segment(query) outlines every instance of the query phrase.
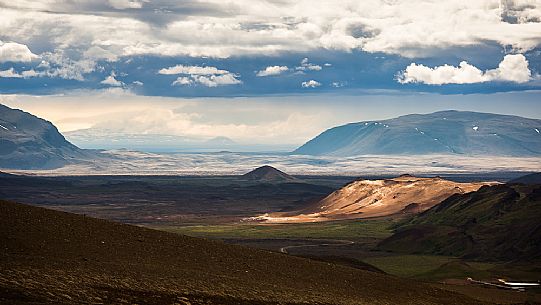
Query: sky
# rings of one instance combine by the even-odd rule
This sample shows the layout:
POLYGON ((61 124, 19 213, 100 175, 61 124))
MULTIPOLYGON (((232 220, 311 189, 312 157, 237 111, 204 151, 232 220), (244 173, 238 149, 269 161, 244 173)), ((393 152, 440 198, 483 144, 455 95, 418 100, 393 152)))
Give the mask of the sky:
POLYGON ((113 131, 119 134, 165 134, 204 139, 223 136, 246 146, 258 144, 293 148, 332 126, 354 121, 381 119, 414 112, 423 113, 448 109, 484 111, 540 118, 541 80, 541 0, 457 0, 447 1, 425 0, 310 1, 274 0, 259 1, 237 0, 161 0, 40 0, 0 0, 0 102, 34 113, 51 121, 64 133, 88 128, 96 134, 113 131))

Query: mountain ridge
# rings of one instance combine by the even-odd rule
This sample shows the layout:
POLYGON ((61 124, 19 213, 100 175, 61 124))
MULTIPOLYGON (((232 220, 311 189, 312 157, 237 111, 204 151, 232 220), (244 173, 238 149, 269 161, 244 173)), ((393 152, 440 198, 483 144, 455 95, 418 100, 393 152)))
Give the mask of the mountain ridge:
POLYGON ((537 172, 539 173, 534 173, 522 176, 511 180, 506 183, 510 184, 514 183, 529 184, 541 184, 541 172, 537 172))
POLYGON ((64 137, 52 123, 27 112, 17 109, 13 109, 1 104, 0 105, 0 168, 17 169, 32 169, 53 168, 60 167, 77 159, 81 159, 88 158, 92 153, 82 150, 68 141, 64 137))
POLYGON ((536 156, 541 155, 541 120, 525 118, 517 116, 466 111, 448 110, 425 114, 410 114, 379 121, 366 121, 346 124, 328 129, 295 150, 293 154, 344 156, 365 155, 436 154, 492 155, 525 156, 536 156))
POLYGON ((522 260, 541 259, 541 227, 538 220, 541 215, 541 185, 500 184, 491 186, 483 186, 477 191, 465 194, 455 194, 428 210, 415 216, 399 226, 393 235, 380 243, 379 248, 384 250, 405 253, 418 253, 457 256, 487 260, 522 260))

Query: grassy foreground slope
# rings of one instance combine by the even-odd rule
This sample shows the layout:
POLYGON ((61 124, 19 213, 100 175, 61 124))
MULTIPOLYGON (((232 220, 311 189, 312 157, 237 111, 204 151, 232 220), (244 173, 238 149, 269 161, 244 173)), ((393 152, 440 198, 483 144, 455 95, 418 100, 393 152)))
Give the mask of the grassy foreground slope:
POLYGON ((497 185, 483 187, 477 191, 461 195, 454 195, 402 225, 395 234, 380 243, 380 249, 406 253, 419 253, 458 256, 486 260, 515 261, 528 261, 541 259, 541 199, 541 185, 497 185))
POLYGON ((16 304, 31 303, 71 303, 204 304, 479 304, 464 296, 423 284, 400 279, 381 274, 259 250, 224 244, 217 242, 158 231, 15 203, 0 201, 0 303, 16 304))

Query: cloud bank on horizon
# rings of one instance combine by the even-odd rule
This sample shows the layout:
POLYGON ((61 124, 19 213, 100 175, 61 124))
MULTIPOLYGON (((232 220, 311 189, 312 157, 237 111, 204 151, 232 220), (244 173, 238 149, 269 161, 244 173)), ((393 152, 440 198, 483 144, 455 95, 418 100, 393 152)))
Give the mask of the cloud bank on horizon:
POLYGON ((339 1, 323 0, 316 3, 307 0, 259 1, 237 0, 228 1, 206 0, 169 1, 137 0, 13 1, 0 0, 0 93, 48 94, 72 89, 126 88, 143 95, 194 96, 227 96, 369 89, 414 90, 444 93, 468 92, 472 93, 540 89, 541 53, 541 2, 534 0, 468 0, 438 1, 434 0, 392 1, 377 0, 361 1, 345 0, 339 1))

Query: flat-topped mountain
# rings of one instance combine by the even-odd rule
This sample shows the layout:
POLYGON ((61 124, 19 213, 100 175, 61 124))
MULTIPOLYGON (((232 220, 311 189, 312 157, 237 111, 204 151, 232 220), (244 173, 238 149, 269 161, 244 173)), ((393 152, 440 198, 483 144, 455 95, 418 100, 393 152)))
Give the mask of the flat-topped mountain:
POLYGON ((462 183, 446 180, 438 177, 434 178, 420 178, 409 175, 403 175, 397 178, 380 180, 359 180, 352 182, 317 202, 301 210, 292 212, 271 214, 260 218, 268 222, 303 222, 324 221, 344 219, 380 217, 398 214, 414 214, 427 210, 455 193, 462 194, 474 191, 487 184, 494 184, 489 182, 462 183))
POLYGON ((372 272, 261 250, 254 249, 111 222, 78 215, 8 202, 0 201, 0 264, 1 268, 0 287, 0 304, 71 304, 75 303, 130 304, 257 304, 261 305, 282 304, 478 304, 481 303, 459 294, 439 289, 430 285, 372 272))
POLYGON ((525 118, 516 116, 460 111, 442 111, 429 114, 412 114, 386 120, 353 123, 329 129, 295 150, 294 154, 348 156, 372 154, 378 155, 393 154, 455 154, 478 155, 531 156, 541 156, 541 120, 525 118))
POLYGON ((243 179, 248 180, 267 182, 293 182, 299 180, 271 166, 266 165, 257 168, 241 176, 243 179))
POLYGON ((0 104, 0 168, 21 169, 26 169, 49 168, 59 167, 68 163, 75 159, 88 157, 88 153, 80 149, 66 140, 53 124, 26 112, 8 107, 0 104))

